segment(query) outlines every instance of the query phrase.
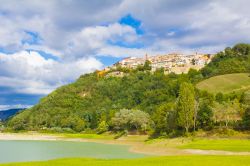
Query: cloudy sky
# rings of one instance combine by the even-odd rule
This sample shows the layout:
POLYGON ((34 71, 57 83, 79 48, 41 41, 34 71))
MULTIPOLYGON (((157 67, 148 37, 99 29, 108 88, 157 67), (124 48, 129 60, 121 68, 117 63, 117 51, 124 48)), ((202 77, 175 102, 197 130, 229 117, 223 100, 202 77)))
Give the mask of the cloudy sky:
POLYGON ((191 52, 214 53, 222 49, 227 46, 231 46, 239 42, 250 42, 250 14, 249 10, 250 0, 151 0, 39 0, 0 0, 0 108, 4 108, 23 105, 31 105, 37 102, 39 98, 49 93, 59 86, 73 81, 82 74, 87 73, 111 64, 126 56, 143 56, 147 53, 150 55, 161 54, 173 52, 191 52))

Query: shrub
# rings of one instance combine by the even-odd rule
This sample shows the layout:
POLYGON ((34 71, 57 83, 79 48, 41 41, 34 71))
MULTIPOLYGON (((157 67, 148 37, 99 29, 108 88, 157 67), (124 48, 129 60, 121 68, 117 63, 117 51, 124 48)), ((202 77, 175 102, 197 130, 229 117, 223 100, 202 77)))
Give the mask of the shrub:
POLYGON ((107 121, 102 121, 98 126, 97 130, 98 134, 101 134, 107 131, 108 131, 109 127, 109 125, 105 122, 107 121))

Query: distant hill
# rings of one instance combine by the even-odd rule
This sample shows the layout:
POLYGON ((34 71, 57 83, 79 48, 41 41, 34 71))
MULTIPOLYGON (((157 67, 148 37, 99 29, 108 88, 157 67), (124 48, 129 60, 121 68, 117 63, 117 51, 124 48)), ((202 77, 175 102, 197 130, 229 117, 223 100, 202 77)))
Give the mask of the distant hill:
POLYGON ((197 84, 197 88, 203 90, 205 90, 211 93, 219 93, 217 92, 225 93, 236 92, 249 90, 250 88, 250 74, 246 73, 237 73, 233 74, 228 74, 217 76, 212 77, 201 82, 197 84))
POLYGON ((25 109, 23 108, 17 108, 19 109, 14 109, 4 110, 0 111, 0 120, 5 120, 14 115, 18 113, 20 111, 25 109))

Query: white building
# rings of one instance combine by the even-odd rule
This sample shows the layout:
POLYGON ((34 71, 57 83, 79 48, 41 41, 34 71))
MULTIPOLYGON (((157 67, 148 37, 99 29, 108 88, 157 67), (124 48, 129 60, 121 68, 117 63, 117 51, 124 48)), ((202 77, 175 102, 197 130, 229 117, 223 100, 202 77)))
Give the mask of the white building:
POLYGON ((208 56, 204 54, 192 54, 186 55, 182 54, 172 53, 173 54, 162 55, 152 56, 148 57, 146 54, 145 58, 129 57, 124 59, 117 63, 123 67, 130 68, 134 69, 140 65, 144 65, 145 61, 148 60, 151 62, 152 72, 156 71, 157 69, 164 68, 165 71, 171 72, 181 73, 185 73, 191 68, 199 69, 203 67, 211 61, 211 56, 208 56))

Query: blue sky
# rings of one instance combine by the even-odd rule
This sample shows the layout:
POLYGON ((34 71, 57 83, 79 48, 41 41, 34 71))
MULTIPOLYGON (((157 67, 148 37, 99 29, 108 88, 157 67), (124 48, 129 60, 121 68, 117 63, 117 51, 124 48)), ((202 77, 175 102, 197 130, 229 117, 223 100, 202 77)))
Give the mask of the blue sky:
POLYGON ((223 1, 217 0, 206 0, 202 1, 194 0, 136 0, 121 0, 63 1, 55 0, 46 2, 29 0, 3 0, 0 7, 0 107, 5 108, 12 105, 32 105, 38 102, 41 97, 46 95, 58 87, 76 80, 81 74, 88 73, 98 69, 99 70, 120 60, 125 57, 132 56, 142 57, 146 54, 152 55, 176 52, 190 53, 194 52, 209 53, 215 53, 221 50, 227 46, 231 46, 239 42, 250 42, 250 23, 249 0, 227 0, 223 1))
POLYGON ((133 27, 138 35, 143 35, 144 33, 144 32, 141 26, 141 21, 135 18, 130 14, 129 14, 125 16, 120 19, 119 22, 121 25, 127 25, 133 27))

